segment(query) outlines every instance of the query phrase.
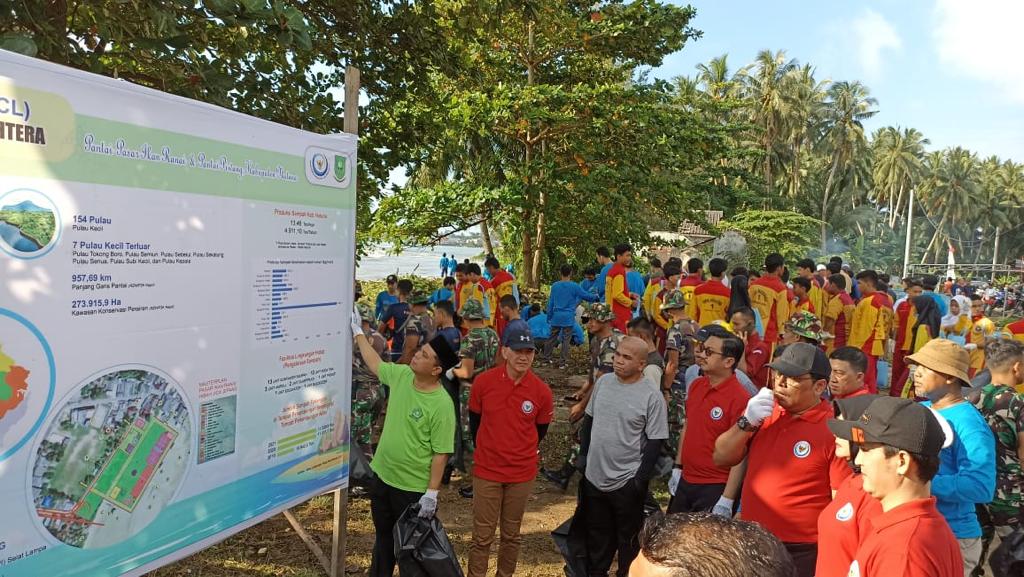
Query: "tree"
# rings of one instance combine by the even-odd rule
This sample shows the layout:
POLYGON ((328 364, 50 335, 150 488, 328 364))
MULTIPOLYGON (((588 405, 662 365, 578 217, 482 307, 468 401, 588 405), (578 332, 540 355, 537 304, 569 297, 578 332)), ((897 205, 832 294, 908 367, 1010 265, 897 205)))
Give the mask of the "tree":
POLYGON ((777 252, 783 255, 787 262, 794 262, 807 256, 808 252, 815 244, 815 232, 818 225, 818 220, 799 213, 787 211, 773 211, 753 210, 740 213, 719 225, 721 230, 734 230, 742 234, 747 241, 748 251, 748 263, 763 263, 766 256, 771 253, 777 252))
POLYGON ((683 169, 697 167, 716 131, 709 138, 689 127, 696 114, 671 104, 672 95, 664 83, 647 83, 634 78, 638 66, 653 66, 699 33, 687 26, 695 11, 649 1, 589 3, 547 0, 518 5, 435 2, 442 20, 448 28, 446 49, 465 63, 465 67, 447 74, 431 73, 425 97, 398 107, 411 123, 429 126, 414 156, 409 186, 381 202, 376 232, 394 242, 438 242, 445 234, 484 222, 499 224, 507 257, 520 262, 520 282, 534 288, 543 276, 545 261, 571 247, 590 247, 607 239, 646 241, 647 231, 634 216, 633 207, 652 206, 668 219, 676 218, 690 183, 683 169), (682 147, 695 147, 694 154, 679 154, 682 147))
POLYGON ((795 60, 787 59, 784 50, 773 53, 768 50, 759 51, 752 69, 746 70, 743 76, 745 94, 751 101, 750 117, 752 122, 760 131, 760 142, 763 155, 762 162, 764 179, 769 196, 773 193, 777 165, 780 164, 777 155, 780 144, 786 140, 785 135, 788 127, 790 110, 786 95, 787 76, 798 66, 795 60))
POLYGON ((931 142, 914 128, 901 129, 889 126, 876 131, 872 138, 873 154, 873 171, 874 189, 871 194, 874 200, 887 205, 888 222, 891 229, 895 229, 898 220, 902 219, 905 197, 909 198, 909 191, 915 187, 923 177, 925 146, 931 142))
POLYGON ((835 82, 828 88, 828 97, 824 108, 822 145, 832 159, 822 197, 821 210, 821 246, 823 252, 827 250, 827 219, 830 197, 841 173, 855 166, 855 161, 867 147, 867 140, 864 133, 863 122, 878 112, 872 108, 878 104, 875 99, 869 96, 869 90, 859 82, 835 82))

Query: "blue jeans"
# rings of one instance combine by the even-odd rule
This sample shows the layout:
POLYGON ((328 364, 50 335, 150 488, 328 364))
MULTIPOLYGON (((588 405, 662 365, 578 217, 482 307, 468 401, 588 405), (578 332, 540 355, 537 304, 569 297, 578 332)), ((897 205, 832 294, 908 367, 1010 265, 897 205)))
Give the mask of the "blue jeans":
POLYGON ((552 326, 551 329, 552 334, 545 344, 543 352, 543 358, 548 361, 551 357, 555 344, 561 342, 561 347, 560 356, 562 365, 567 364, 573 331, 573 326, 557 327, 552 326))

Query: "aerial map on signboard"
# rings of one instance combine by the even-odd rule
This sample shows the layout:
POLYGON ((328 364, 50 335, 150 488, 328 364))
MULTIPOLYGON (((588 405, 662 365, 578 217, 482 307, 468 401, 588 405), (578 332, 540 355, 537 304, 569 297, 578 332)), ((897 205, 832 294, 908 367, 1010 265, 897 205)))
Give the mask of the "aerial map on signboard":
POLYGON ((37 515, 46 529, 54 536, 67 544, 82 548, 103 547, 130 537, 146 526, 173 497, 187 468, 191 433, 189 411, 179 391, 162 375, 144 369, 133 368, 108 372, 88 382, 74 393, 59 410, 37 449, 33 475, 33 490, 37 515))

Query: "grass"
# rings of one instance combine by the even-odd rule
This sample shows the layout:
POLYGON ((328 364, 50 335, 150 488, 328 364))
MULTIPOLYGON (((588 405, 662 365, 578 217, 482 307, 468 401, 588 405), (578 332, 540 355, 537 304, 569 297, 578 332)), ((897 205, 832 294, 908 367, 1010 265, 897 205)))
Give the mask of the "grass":
POLYGON ((47 245, 53 238, 55 231, 55 218, 53 212, 27 212, 4 210, 0 212, 0 219, 20 229, 23 235, 28 237, 42 247, 47 245))
POLYGON ((82 484, 82 480, 93 471, 96 462, 102 455, 104 448, 103 438, 101 432, 89 427, 76 426, 68 434, 72 437, 62 459, 53 467, 54 474, 50 484, 51 488, 77 498, 84 493, 85 488, 82 484))
MULTIPOLYGON (((324 575, 317 562, 283 517, 279 515, 241 532, 210 548, 153 572, 149 577, 319 577, 324 575)), ((517 574, 530 577, 563 577, 563 562, 550 536, 551 531, 572 515, 575 507, 575 482, 565 493, 539 478, 530 499, 522 527, 523 541, 517 574)), ((568 448, 567 406, 560 399, 575 390, 562 372, 546 367, 538 367, 537 372, 552 388, 557 408, 556 419, 541 446, 541 453, 545 466, 558 468, 568 448)), ((348 539, 347 572, 351 575, 365 575, 368 570, 375 532, 370 516, 369 501, 364 498, 352 498, 349 502, 347 529, 348 539)), ((471 502, 458 496, 457 491, 464 481, 453 479, 452 484, 441 491, 439 513, 455 549, 460 563, 465 568, 472 534, 472 517, 471 502)), ((319 496, 292 510, 325 551, 330 548, 332 501, 330 496, 319 496)), ((586 355, 582 348, 575 348, 568 373, 578 375, 585 373, 586 355)), ((656 491, 663 503, 668 501, 662 481, 656 491)), ((496 550, 492 550, 491 570, 493 573, 496 550)))

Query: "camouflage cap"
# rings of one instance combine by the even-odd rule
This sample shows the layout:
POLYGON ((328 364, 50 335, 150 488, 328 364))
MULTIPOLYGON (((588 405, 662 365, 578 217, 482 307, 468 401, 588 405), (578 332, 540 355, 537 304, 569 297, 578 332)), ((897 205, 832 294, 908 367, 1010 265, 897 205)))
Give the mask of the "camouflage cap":
POLYGON ((462 305, 461 314, 462 318, 469 320, 480 320, 484 319, 483 305, 479 300, 470 298, 462 305))
POLYGON ((429 296, 428 294, 416 291, 410 296, 408 300, 409 304, 414 305, 424 305, 429 304, 429 296))
POLYGON ((675 289, 670 292, 666 295, 662 309, 665 310, 680 309, 686 307, 686 300, 684 295, 681 290, 675 289))
POLYGON ((785 328, 791 331, 796 335, 817 341, 822 340, 823 336, 821 324, 817 316, 808 311, 797 311, 785 325, 785 328))
POLYGON ((375 320, 374 317, 373 310, 368 304, 362 303, 357 303, 356 307, 359 313, 360 317, 363 322, 367 322, 373 325, 375 320))
POLYGON ((614 313, 608 304, 603 302, 594 302, 585 310, 585 316, 587 316, 591 319, 600 322, 609 322, 615 319, 614 313))

